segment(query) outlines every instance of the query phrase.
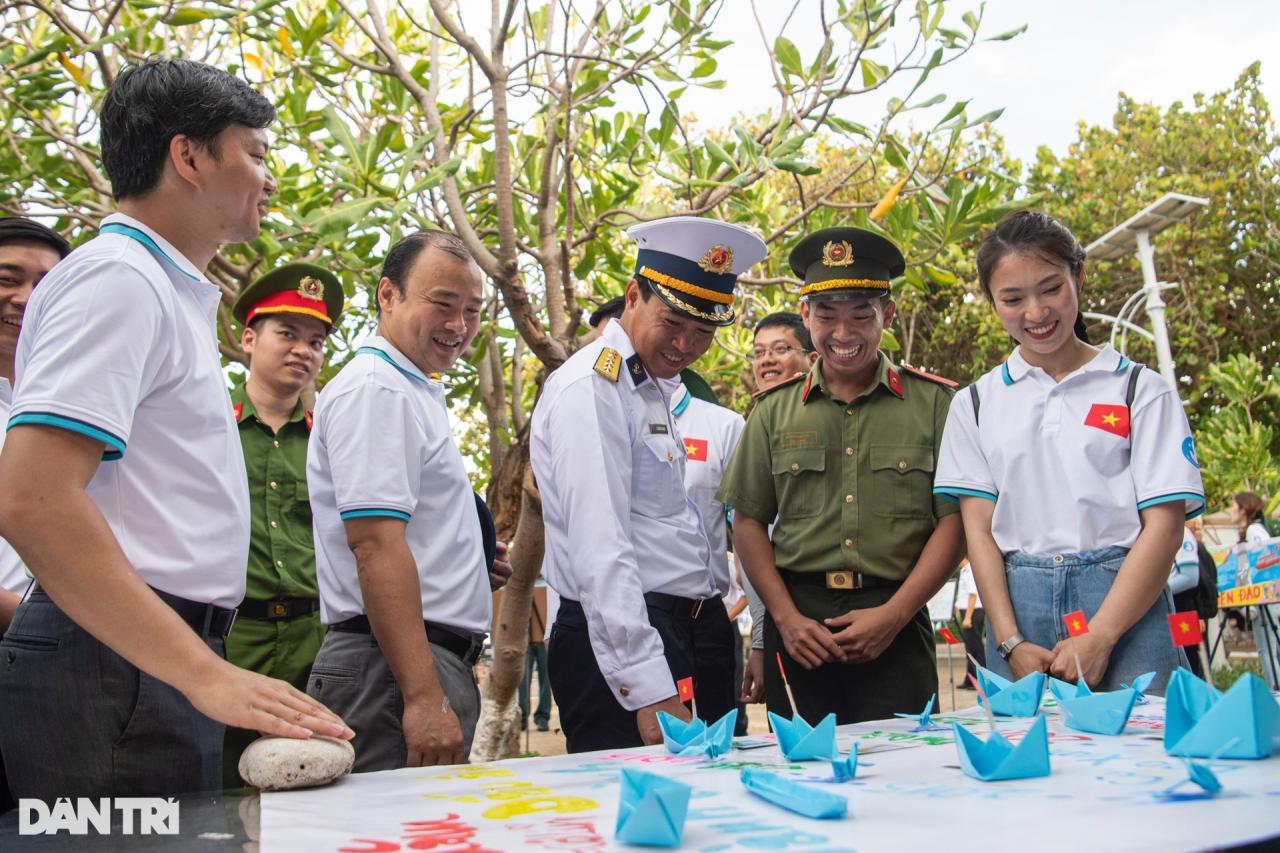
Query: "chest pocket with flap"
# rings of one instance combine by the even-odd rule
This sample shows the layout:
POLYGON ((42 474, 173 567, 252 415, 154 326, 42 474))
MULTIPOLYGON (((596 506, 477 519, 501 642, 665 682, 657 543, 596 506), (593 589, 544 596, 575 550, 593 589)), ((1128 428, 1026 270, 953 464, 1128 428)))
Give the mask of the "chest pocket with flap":
POLYGON ((935 465, 934 448, 927 445, 873 445, 870 449, 870 462, 873 492, 871 497, 875 515, 897 518, 923 518, 932 516, 933 498, 932 493, 935 465))
POLYGON ((825 468, 826 450, 822 446, 776 450, 772 458, 772 471, 777 497, 779 518, 790 519, 810 517, 819 513, 826 498, 825 468))

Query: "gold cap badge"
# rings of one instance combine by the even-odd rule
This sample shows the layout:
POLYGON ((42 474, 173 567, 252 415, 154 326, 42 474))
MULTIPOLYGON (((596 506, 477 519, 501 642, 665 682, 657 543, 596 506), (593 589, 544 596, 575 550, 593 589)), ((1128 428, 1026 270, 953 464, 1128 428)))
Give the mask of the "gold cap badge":
POLYGON ((717 244, 710 247, 698 263, 699 267, 705 271, 720 274, 732 273, 734 255, 732 248, 717 244))
POLYGON ((324 286, 321 281, 311 276, 304 276, 299 281, 297 290, 298 294, 304 298, 319 301, 323 301, 324 295, 324 286))
POLYGON ((840 267, 852 265, 854 261, 851 244, 847 241, 829 241, 824 245, 822 261, 823 265, 829 267, 840 267))

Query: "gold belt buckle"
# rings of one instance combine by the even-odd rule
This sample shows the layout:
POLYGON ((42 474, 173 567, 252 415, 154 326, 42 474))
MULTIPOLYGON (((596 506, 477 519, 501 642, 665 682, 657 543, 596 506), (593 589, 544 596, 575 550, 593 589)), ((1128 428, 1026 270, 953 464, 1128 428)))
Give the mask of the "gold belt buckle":
POLYGON ((691 610, 691 619, 697 619, 699 616, 704 603, 705 599, 698 598, 691 610))
POLYGON ((283 618, 287 616, 288 612, 288 607, 286 602, 281 600, 270 602, 270 607, 271 615, 275 618, 283 618))
POLYGON ((829 589, 841 589, 845 590, 858 589, 862 588, 862 578, 860 573, 848 571, 828 571, 826 574, 826 587, 829 589))

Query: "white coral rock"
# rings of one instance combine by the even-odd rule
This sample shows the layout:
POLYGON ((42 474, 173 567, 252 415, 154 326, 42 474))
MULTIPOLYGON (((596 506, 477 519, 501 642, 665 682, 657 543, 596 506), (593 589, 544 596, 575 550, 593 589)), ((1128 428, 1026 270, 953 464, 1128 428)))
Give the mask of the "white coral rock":
POLYGON ((239 774, 247 784, 265 791, 312 787, 330 783, 350 773, 353 767, 355 755, 353 747, 348 741, 314 735, 308 740, 283 737, 262 737, 255 741, 243 752, 238 765, 239 774))

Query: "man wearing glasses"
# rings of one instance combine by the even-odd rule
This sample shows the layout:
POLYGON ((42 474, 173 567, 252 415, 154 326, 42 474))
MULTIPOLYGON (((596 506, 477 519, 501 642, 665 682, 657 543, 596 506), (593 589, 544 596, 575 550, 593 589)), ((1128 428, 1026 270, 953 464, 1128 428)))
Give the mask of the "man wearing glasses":
POLYGON ((880 235, 856 228, 832 228, 802 238, 789 257, 793 271, 803 279, 801 313, 819 358, 808 372, 777 383, 758 400, 716 498, 735 509, 733 537, 736 552, 766 607, 764 657, 780 653, 798 706, 789 710, 781 678, 773 666, 764 667, 768 710, 786 715, 792 709, 813 723, 832 711, 840 724, 881 718, 922 707, 938 689, 932 630, 924 606, 954 570, 964 546, 957 505, 931 495, 935 461, 953 390, 947 381, 894 365, 879 348, 884 329, 892 322, 891 280, 904 272, 905 262, 896 245, 880 235))
POLYGON ((752 356, 752 366, 756 389, 753 398, 757 398, 771 387, 782 381, 807 372, 818 357, 813 350, 812 338, 800 315, 792 312, 776 312, 763 318, 755 327, 752 356))

